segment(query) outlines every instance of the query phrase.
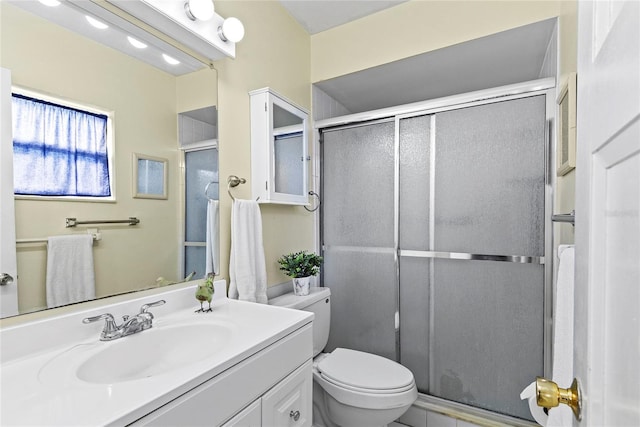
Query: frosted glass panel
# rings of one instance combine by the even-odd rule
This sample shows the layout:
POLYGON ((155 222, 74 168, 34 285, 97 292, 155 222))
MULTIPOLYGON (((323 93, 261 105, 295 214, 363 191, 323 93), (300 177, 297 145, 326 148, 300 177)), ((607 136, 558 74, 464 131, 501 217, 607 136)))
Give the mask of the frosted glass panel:
POLYGON ((393 159, 394 145, 394 122, 387 122, 328 132, 324 133, 323 152, 323 199, 322 203, 324 218, 324 245, 379 247, 393 247, 393 200, 394 163, 393 159))
POLYGON ((473 107, 436 114, 435 219, 435 250, 444 251, 507 255, 544 256, 544 206, 545 96, 527 98, 473 107))
POLYGON ((428 392, 429 371, 428 358, 429 350, 428 346, 429 338, 429 297, 430 259, 424 258, 411 258, 401 257, 400 262, 400 313, 401 335, 401 363, 412 371, 419 391, 424 393, 428 392))
POLYGON ((206 253, 204 246, 200 247, 192 246, 185 246, 185 266, 184 277, 185 277, 192 272, 196 272, 195 278, 203 278, 205 274, 205 259, 206 253))
POLYGON ((303 181, 304 165, 302 133, 300 133, 278 136, 274 137, 275 187, 275 191, 280 193, 300 195, 304 195, 303 181))
POLYGON ((543 326, 544 268, 540 265, 499 262, 446 260, 436 259, 434 263, 435 278, 434 299, 434 320, 431 353, 431 371, 429 392, 436 396, 524 418, 531 419, 527 404, 519 399, 519 394, 535 377, 543 375, 543 326))
POLYGON ((204 242, 206 234, 206 221, 207 199, 205 192, 208 183, 215 182, 209 186, 207 194, 211 199, 218 199, 219 184, 218 169, 218 153, 217 149, 207 149, 205 150, 193 151, 185 153, 185 166, 186 204, 185 209, 186 213, 185 222, 185 240, 191 242, 204 242))
POLYGON ((389 250, 384 253, 366 253, 365 252, 325 250, 324 255, 323 277, 324 285, 331 289, 331 324, 329 342, 326 350, 331 351, 337 347, 343 347, 377 354, 395 360, 395 330, 394 326, 395 300, 395 272, 393 252, 389 250))
POLYGON ((430 115, 399 120, 400 146, 400 237, 399 243, 401 249, 422 250, 429 250, 429 209, 430 187, 430 115))

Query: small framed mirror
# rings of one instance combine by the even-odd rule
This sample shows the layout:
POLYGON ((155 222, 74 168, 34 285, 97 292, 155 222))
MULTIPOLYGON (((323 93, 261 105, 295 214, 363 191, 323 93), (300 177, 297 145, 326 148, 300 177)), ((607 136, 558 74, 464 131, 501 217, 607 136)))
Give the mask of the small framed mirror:
POLYGON ((576 73, 571 73, 561 91, 557 100, 558 108, 558 118, 557 122, 558 126, 557 157, 557 175, 561 176, 566 174, 575 168, 576 146, 576 73))
POLYGON ((133 153, 133 198, 160 199, 168 199, 167 185, 168 177, 168 160, 161 158, 149 156, 138 153, 133 153))

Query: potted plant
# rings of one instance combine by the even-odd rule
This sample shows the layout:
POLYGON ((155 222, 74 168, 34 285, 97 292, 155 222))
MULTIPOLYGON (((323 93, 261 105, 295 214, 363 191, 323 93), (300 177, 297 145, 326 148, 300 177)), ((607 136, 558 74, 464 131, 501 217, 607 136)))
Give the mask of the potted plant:
POLYGON ((303 250, 298 252, 286 254, 280 257, 278 261, 281 270, 287 275, 292 278, 294 291, 294 295, 308 295, 310 286, 310 277, 319 274, 319 268, 324 259, 317 254, 308 252, 303 250))

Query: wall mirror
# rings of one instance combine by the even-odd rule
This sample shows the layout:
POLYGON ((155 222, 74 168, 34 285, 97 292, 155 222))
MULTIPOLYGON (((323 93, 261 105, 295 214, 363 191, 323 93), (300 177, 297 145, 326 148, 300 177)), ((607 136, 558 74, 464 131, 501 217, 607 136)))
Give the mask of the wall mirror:
POLYGON ((133 153, 132 161, 133 175, 132 183, 133 185, 133 198, 162 199, 167 199, 168 160, 162 158, 150 156, 138 153, 133 153))
POLYGON ((561 90, 557 100, 558 108, 558 118, 557 153, 557 175, 561 176, 566 174, 575 168, 576 146, 576 73, 571 73, 566 82, 561 90))
MULTIPOLYGON (((147 289, 181 281, 184 277, 183 237, 184 209, 181 168, 183 159, 178 140, 178 114, 210 106, 217 114, 217 72, 207 67, 181 74, 169 73, 78 34, 7 2, 0 2, 0 66, 11 71, 12 84, 63 99, 112 111, 114 116, 114 145, 115 201, 93 202, 15 198, 15 227, 17 240, 42 239, 38 242, 16 244, 18 305, 19 314, 48 309, 45 290, 47 261, 47 237, 78 233, 86 234, 90 228, 98 228, 102 240, 94 242, 92 250, 95 274, 95 293, 97 298, 147 289), (139 225, 117 224, 78 225, 72 228, 64 227, 67 216, 82 221, 106 219, 115 220, 137 217, 140 221, 139 225), (149 178, 162 176, 162 190, 153 179, 138 191, 138 177, 144 183, 140 165, 148 166, 149 178), (137 178, 132 172, 132 158, 137 159, 137 178), (131 197, 134 182, 137 196, 131 197)), ((194 278, 204 277, 205 271, 196 271, 194 278)))

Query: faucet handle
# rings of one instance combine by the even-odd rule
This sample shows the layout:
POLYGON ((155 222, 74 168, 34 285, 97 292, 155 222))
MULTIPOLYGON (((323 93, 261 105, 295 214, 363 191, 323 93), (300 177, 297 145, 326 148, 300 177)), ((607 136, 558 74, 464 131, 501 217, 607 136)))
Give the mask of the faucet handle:
POLYGON ((147 313, 147 310, 150 308, 160 306, 165 304, 167 302, 164 300, 159 300, 154 302, 145 304, 143 305, 142 306, 140 310, 140 314, 145 313, 147 313))
POLYGON ((105 313, 100 315, 86 318, 81 321, 85 324, 92 323, 101 320, 105 319, 105 325, 102 334, 109 333, 116 331, 118 328, 115 322, 113 315, 109 313, 105 313))

